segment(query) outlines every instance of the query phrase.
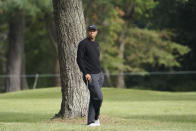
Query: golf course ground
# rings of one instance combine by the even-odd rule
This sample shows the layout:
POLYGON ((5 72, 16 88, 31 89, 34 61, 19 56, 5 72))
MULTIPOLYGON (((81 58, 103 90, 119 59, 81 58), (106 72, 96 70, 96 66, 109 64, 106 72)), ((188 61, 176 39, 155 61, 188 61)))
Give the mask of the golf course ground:
POLYGON ((63 119, 49 120, 59 111, 61 102, 61 89, 57 87, 53 88, 45 88, 30 90, 25 90, 16 92, 6 93, 0 93, 0 131, 62 131, 66 130, 77 131, 87 131, 85 130, 94 131, 116 131, 149 130, 172 130, 179 131, 196 130, 196 92, 164 92, 147 90, 131 89, 103 88, 102 89, 104 98, 103 103, 101 109, 101 113, 100 117, 101 127, 90 127, 86 126, 86 118, 63 119))

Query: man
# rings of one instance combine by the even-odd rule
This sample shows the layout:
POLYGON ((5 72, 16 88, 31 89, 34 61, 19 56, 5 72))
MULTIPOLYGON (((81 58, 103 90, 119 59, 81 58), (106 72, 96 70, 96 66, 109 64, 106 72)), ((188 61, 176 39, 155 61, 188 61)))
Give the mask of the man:
POLYGON ((82 71, 83 75, 83 79, 86 85, 88 85, 88 87, 90 94, 90 100, 88 110, 87 126, 100 126, 100 123, 99 119, 101 104, 102 106, 103 97, 101 89, 102 85, 103 87, 104 80, 104 76, 100 66, 100 54, 99 45, 95 40, 98 30, 96 26, 95 25, 91 25, 89 26, 88 27, 88 37, 81 41, 80 42, 78 46, 77 57, 77 62, 81 71, 82 71))

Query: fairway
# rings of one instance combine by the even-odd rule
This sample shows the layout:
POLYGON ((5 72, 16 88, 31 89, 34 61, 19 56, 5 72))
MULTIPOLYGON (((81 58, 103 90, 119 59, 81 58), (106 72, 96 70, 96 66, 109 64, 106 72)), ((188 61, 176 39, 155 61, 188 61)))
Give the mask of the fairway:
POLYGON ((69 120, 58 120, 50 121, 49 119, 55 115, 59 110, 61 102, 61 92, 60 88, 43 88, 45 89, 28 90, 17 92, 0 94, 0 131, 35 131, 54 130, 58 131, 67 130, 111 130, 115 131, 136 130, 196 130, 196 92, 179 92, 175 93, 171 92, 164 92, 144 90, 129 89, 103 88, 104 99, 103 104, 101 110, 101 127, 88 127, 85 125, 86 121, 85 118, 80 118, 69 120))

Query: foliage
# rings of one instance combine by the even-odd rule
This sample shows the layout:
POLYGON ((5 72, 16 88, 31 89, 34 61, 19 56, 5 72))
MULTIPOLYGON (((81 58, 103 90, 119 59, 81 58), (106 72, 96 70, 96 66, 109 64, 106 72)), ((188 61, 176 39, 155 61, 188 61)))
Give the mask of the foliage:
POLYGON ((99 34, 97 40, 99 42, 101 50, 101 63, 103 68, 107 68, 110 69, 111 72, 114 72, 117 67, 122 63, 122 60, 121 59, 117 57, 118 51, 118 47, 116 42, 118 37, 118 33, 122 30, 122 26, 124 22, 120 17, 119 7, 118 9, 116 6, 116 8, 112 5, 111 1, 95 1, 91 2, 84 4, 85 9, 84 12, 86 12, 86 17, 87 23, 93 23, 97 25, 98 25, 99 30, 99 34), (96 10, 102 10, 102 11, 97 13, 96 10), (86 8, 90 6, 92 6, 92 8, 86 8), (105 12, 103 16, 102 12, 105 12))
POLYGON ((8 33, 7 28, 8 28, 6 23, 0 18, 1 25, 0 26, 0 73, 2 72, 3 74, 6 70, 5 67, 6 61, 7 61, 5 57, 7 50, 7 35, 8 33))
MULTIPOLYGON (((46 27, 45 14, 52 14, 52 1, 48 0, 8 0, 4 1, 0 1, 0 14, 1 15, 0 19, 2 24, 1 29, 2 27, 4 32, 0 32, 5 34, 6 31, 7 33, 9 28, 8 21, 9 16, 12 14, 16 13, 22 9, 25 15, 25 41, 24 39, 25 45, 25 54, 26 58, 25 62, 26 66, 26 72, 27 74, 44 73, 53 73, 54 71, 54 65, 56 57, 56 53, 54 48, 50 40, 48 35, 48 31, 46 27)), ((4 64, 0 63, 0 67, 2 65, 4 70, 0 70, 0 73, 5 73, 7 50, 2 51, 4 52, 2 58, 0 58, 4 60, 4 64)), ((53 81, 43 80, 42 80, 42 85, 48 85, 54 82, 53 81), (48 83, 49 84, 44 84, 44 83, 48 83)), ((8 48, 8 43, 4 40, 5 41, 0 41, 5 48, 4 49, 8 48)), ((34 80, 33 79, 29 81, 30 87, 31 85, 34 80)), ((7 40, 8 36, 6 39, 7 40)))
MULTIPOLYGON (((196 48, 195 47, 196 21, 195 17, 196 11, 196 0, 116 0, 83 0, 84 13, 86 21, 86 25, 95 24, 99 27, 99 33, 97 39, 100 45, 101 51, 101 64, 103 68, 107 68, 112 73, 117 73, 119 68, 126 72, 149 71, 155 71, 157 70, 162 71, 174 69, 183 70, 183 69, 194 70, 196 66, 195 57, 196 48), (126 42, 125 47, 124 58, 119 58, 118 55, 120 42, 126 42), (119 39, 123 34, 123 39, 119 41, 119 39)), ((1 74, 5 72, 6 57, 8 45, 8 39, 1 40, 1 34, 7 34, 9 26, 7 22, 10 14, 18 11, 19 10, 24 10, 26 22, 25 33, 26 72, 30 74, 35 73, 53 73, 56 58, 55 50, 49 39, 46 23, 53 21, 53 15, 52 0, 1 0, 0 3, 0 54, 0 68, 1 66, 0 72, 1 74), (49 18, 46 19, 46 14, 49 18)), ((49 80, 44 83, 50 83, 49 80)))
POLYGON ((173 32, 164 30, 160 31, 146 29, 154 25, 150 21, 153 15, 153 9, 158 6, 159 2, 152 0, 145 1, 137 0, 119 0, 117 1, 107 1, 107 7, 104 1, 96 1, 91 3, 89 2, 85 7, 86 13, 89 21, 89 19, 94 23, 99 25, 100 30, 99 39, 101 45, 102 53, 102 65, 107 68, 112 72, 116 72, 119 67, 126 71, 147 71, 146 65, 151 65, 151 68, 155 69, 159 66, 164 66, 166 69, 170 67, 180 67, 179 57, 184 55, 189 51, 188 47, 180 45, 179 43, 172 41, 173 36, 173 32), (126 42, 125 55, 125 59, 118 58, 118 45, 122 42, 126 42), (96 10, 101 10, 106 13, 102 16, 102 12, 96 12, 96 10), (123 41, 119 41, 119 37, 123 34, 123 41), (93 8, 86 8, 91 6, 93 8), (140 28, 145 27, 147 28, 140 28))
POLYGON ((196 40, 195 34, 196 34, 196 7, 196 1, 194 0, 158 0, 158 4, 154 10, 153 17, 151 21, 153 22, 152 28, 157 29, 168 29, 175 33, 175 37, 173 37, 173 40, 184 45, 188 46, 191 50, 188 54, 183 57, 183 61, 180 63, 184 66, 182 66, 181 70, 195 70, 196 68, 196 64, 195 60, 196 54, 196 48, 195 44, 196 40))
POLYGON ((126 47, 126 64, 130 65, 132 67, 132 71, 140 71, 145 69, 145 65, 151 65, 153 69, 154 68, 156 69, 157 66, 163 66, 167 68, 169 67, 180 66, 180 63, 176 59, 182 55, 183 55, 189 51, 189 48, 185 46, 177 44, 166 37, 167 36, 164 36, 169 34, 165 31, 157 31, 145 29, 140 29, 135 27, 130 29, 129 28, 128 35, 130 35, 126 37, 127 44, 126 47))

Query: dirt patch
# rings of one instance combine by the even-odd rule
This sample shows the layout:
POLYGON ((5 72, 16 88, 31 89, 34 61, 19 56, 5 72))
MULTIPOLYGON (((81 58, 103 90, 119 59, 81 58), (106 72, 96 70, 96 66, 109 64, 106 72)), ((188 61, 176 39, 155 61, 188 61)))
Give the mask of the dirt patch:
MULTIPOLYGON (((128 120, 122 119, 121 119, 113 117, 105 116, 101 115, 100 118, 100 123, 104 125, 127 125, 130 124, 126 121, 128 120)), ((73 124, 77 124, 81 123, 82 125, 86 125, 87 121, 86 123, 86 117, 81 117, 83 118, 63 118, 65 119, 58 118, 51 120, 48 121, 48 123, 62 123, 73 124)))

